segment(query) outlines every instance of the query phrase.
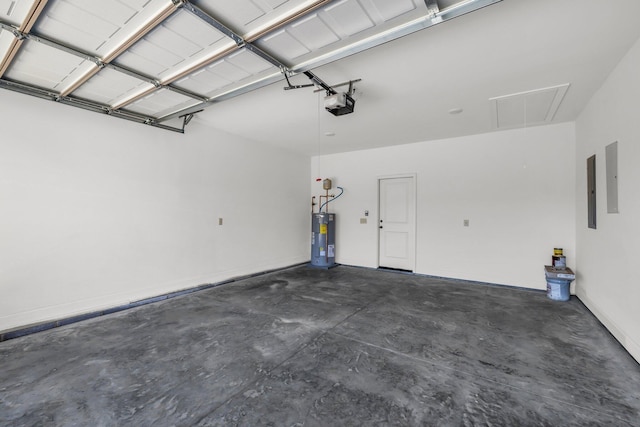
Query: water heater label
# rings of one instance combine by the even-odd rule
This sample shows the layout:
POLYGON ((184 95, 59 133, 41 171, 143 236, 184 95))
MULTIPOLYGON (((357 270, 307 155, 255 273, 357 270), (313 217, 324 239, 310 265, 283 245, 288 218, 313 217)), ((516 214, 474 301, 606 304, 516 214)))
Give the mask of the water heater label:
POLYGON ((328 256, 330 257, 334 257, 334 246, 336 245, 328 245, 328 256))
POLYGON ((320 234, 327 234, 327 224, 320 224, 320 234))

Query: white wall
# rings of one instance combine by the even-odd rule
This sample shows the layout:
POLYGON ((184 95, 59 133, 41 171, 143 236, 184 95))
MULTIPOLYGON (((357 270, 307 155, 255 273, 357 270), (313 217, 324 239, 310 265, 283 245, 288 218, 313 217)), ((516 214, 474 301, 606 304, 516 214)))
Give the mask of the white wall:
POLYGON ((177 290, 309 260, 308 158, 270 149, 202 127, 196 118, 189 124, 185 135, 162 130, 9 92, 1 91, 0 113, 3 123, 0 138, 0 331, 38 322, 93 311, 177 290), (218 216, 223 218, 224 224, 218 227, 218 216))
POLYGON ((640 119, 638 115, 640 98, 640 80, 637 75, 640 68, 640 42, 639 40, 613 72, 582 113, 576 123, 577 157, 577 206, 576 215, 578 253, 577 268, 579 275, 577 294, 633 356, 640 361, 640 270, 636 267, 640 256, 640 167, 640 119), (608 214, 606 204, 605 145, 618 141, 619 214, 608 214), (596 154, 597 190, 597 229, 588 229, 587 221, 586 158, 596 154))
MULTIPOLYGON (((312 159, 312 182, 317 176, 334 178, 334 185, 345 187, 345 194, 333 203, 331 210, 337 213, 336 262, 351 265, 378 267, 377 182, 379 176, 407 173, 417 173, 417 273, 532 288, 546 289, 543 266, 550 264, 554 246, 564 248, 569 266, 575 264, 575 144, 574 123, 491 133, 465 137, 317 157, 312 159), (366 209, 370 212, 367 225, 359 225, 366 209), (463 219, 469 219, 470 227, 463 227, 463 219)), ((312 195, 322 195, 321 184, 313 182, 312 195)))

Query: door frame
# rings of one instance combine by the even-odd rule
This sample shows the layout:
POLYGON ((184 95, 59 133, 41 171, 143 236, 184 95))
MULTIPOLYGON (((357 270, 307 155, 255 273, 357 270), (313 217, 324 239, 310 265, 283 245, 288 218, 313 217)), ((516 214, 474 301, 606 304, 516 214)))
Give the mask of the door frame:
MULTIPOLYGON (((413 265, 411 266, 411 270, 414 274, 416 271, 417 257, 417 246, 418 242, 417 235, 417 219, 418 207, 417 186, 418 188, 417 179, 417 173, 413 172, 414 173, 406 173, 386 175, 381 175, 377 176, 377 219, 376 226, 379 227, 381 214, 380 205, 381 199, 380 195, 381 187, 381 180, 399 178, 412 178, 414 186, 413 190, 414 204, 413 227, 414 238, 413 257, 413 265)), ((377 268, 380 268, 380 249, 381 241, 379 228, 376 228, 377 249, 377 253, 376 257, 377 261, 377 268)))

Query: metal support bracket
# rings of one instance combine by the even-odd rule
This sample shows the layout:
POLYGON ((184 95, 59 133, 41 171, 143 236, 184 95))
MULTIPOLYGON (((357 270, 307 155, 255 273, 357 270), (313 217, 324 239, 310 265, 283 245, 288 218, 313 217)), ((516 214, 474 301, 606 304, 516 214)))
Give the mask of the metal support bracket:
POLYGON ((182 118, 183 118, 182 130, 184 133, 185 128, 197 113, 203 111, 202 108, 201 110, 186 114, 182 116, 179 117, 182 118))
POLYGON ((433 17, 440 11, 437 1, 438 0, 425 0, 425 3, 427 7, 428 11, 428 17, 432 18, 433 17))
POLYGON ((303 73, 317 85, 326 91, 327 95, 327 96, 337 94, 337 91, 330 86, 310 71, 306 71, 303 73))
MULTIPOLYGON (((359 82, 363 80, 361 79, 355 79, 349 81, 336 84, 332 85, 331 87, 335 89, 336 88, 343 86, 349 85, 349 89, 347 93, 352 96, 355 89, 355 88, 354 84, 359 82)), ((318 89, 313 92, 315 93, 321 91, 325 89, 318 89)))
POLYGON ((286 70, 282 70, 282 72, 286 80, 287 84, 288 85, 284 87, 284 90, 290 90, 304 88, 308 87, 312 87, 316 86, 313 83, 300 85, 292 85, 289 79, 289 74, 290 72, 286 70))

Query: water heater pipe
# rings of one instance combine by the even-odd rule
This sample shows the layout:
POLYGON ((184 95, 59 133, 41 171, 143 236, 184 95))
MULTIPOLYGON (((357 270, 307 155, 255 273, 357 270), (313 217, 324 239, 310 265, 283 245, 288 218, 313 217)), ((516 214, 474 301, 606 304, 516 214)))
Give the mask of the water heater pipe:
MULTIPOLYGON (((322 208, 330 202, 335 200, 341 196, 344 192, 344 189, 341 187, 337 186, 336 188, 338 188, 341 192, 336 196, 332 196, 331 195, 332 199, 328 199, 329 195, 327 193, 327 200, 325 203, 321 204, 319 211, 320 213, 322 210, 322 208)), ((326 196, 320 196, 321 198, 326 196)))

